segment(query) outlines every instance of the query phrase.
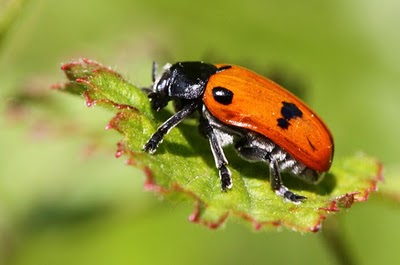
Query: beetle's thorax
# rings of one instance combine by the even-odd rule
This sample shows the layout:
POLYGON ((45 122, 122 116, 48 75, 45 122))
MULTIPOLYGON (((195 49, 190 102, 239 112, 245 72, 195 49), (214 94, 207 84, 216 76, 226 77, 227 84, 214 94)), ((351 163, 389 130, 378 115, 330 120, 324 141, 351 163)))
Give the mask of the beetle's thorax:
POLYGON ((167 96, 171 98, 177 98, 189 100, 200 98, 203 94, 207 83, 210 76, 215 73, 217 69, 214 65, 200 62, 182 62, 171 65, 164 66, 164 73, 154 82, 153 91, 158 94, 167 96))

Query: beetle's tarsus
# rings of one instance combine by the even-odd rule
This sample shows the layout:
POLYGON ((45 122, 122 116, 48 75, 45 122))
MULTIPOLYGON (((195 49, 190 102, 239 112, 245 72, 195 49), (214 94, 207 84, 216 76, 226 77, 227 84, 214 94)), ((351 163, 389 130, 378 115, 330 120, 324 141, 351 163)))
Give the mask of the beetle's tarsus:
POLYGON ((232 184, 231 173, 229 169, 224 165, 219 169, 219 174, 221 182, 221 187, 222 191, 227 191, 227 190, 232 188, 232 184))
POLYGON ((307 197, 297 194, 296 194, 289 190, 284 186, 282 185, 279 190, 275 190, 276 194, 282 197, 286 200, 295 204, 299 204, 308 198, 305 198, 307 197))
POLYGON ((159 144, 162 142, 164 134, 162 131, 158 130, 159 131, 155 132, 145 145, 143 146, 143 150, 152 154, 153 153, 155 152, 159 144))
POLYGON ((157 148, 158 145, 154 140, 150 139, 143 147, 143 151, 151 153, 151 154, 155 152, 157 148))

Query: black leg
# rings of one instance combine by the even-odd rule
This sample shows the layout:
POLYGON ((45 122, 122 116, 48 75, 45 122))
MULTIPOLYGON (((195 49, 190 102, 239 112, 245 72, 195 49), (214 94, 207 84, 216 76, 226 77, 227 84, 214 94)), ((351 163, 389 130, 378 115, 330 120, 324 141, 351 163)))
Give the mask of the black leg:
POLYGON ((298 204, 305 200, 307 198, 306 197, 296 194, 291 191, 286 187, 283 185, 279 170, 278 163, 274 160, 270 160, 270 176, 271 186, 275 193, 289 201, 298 204))
POLYGON ((269 161, 270 173, 270 180, 271 186, 275 193, 287 200, 297 204, 306 199, 306 197, 296 194, 291 191, 283 185, 280 173, 278 161, 274 157, 272 153, 276 145, 266 142, 261 139, 244 137, 235 144, 235 147, 241 156, 246 159, 252 161, 269 161))
POLYGON ((143 147, 144 152, 145 151, 149 151, 150 153, 154 153, 159 143, 162 142, 164 135, 166 135, 169 131, 183 120, 194 112, 198 106, 198 102, 191 102, 183 107, 183 108, 172 116, 157 129, 157 130, 151 137, 143 147))
POLYGON ((155 82, 158 68, 158 64, 154 61, 153 60, 152 69, 152 80, 153 84, 155 82))
POLYGON ((219 170, 219 174, 221 182, 221 189, 224 191, 231 188, 232 186, 231 172, 227 167, 228 162, 225 156, 222 148, 217 136, 214 131, 212 127, 207 119, 201 116, 200 121, 199 128, 202 133, 208 137, 210 145, 214 158, 216 166, 219 170))
POLYGON ((265 161, 268 154, 268 153, 269 152, 264 149, 258 147, 252 146, 248 138, 246 137, 243 138, 236 142, 235 147, 238 152, 240 156, 247 160, 252 161, 265 161))

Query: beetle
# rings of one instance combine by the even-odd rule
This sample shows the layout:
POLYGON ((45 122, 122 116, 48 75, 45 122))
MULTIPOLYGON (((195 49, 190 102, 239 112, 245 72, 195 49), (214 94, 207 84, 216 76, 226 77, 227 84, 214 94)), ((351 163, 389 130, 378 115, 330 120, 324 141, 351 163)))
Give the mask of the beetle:
POLYGON ((323 173, 329 170, 333 159, 334 147, 332 134, 325 124, 305 103, 288 91, 271 80, 242 67, 228 64, 213 64, 202 62, 179 62, 166 65, 162 74, 157 77, 157 65, 153 63, 152 79, 153 84, 148 95, 152 108, 157 111, 163 109, 170 101, 174 101, 176 113, 164 122, 143 146, 143 150, 150 153, 154 153, 166 134, 174 127, 195 112, 200 114, 198 129, 208 139, 220 178, 222 192, 232 188, 232 178, 224 152, 223 147, 233 144, 240 157, 250 161, 265 161, 269 166, 271 188, 280 196, 286 200, 298 204, 307 198, 293 192, 283 185, 280 172, 285 171, 309 183, 317 183, 322 179, 323 173))

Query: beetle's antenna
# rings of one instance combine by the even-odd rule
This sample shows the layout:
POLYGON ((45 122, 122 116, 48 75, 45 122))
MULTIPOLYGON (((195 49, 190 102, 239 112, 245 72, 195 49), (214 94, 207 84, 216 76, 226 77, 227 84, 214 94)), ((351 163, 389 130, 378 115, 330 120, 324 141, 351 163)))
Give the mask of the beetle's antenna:
POLYGON ((152 73, 152 79, 153 83, 155 82, 156 78, 156 76, 158 68, 158 64, 154 61, 153 60, 152 73))

